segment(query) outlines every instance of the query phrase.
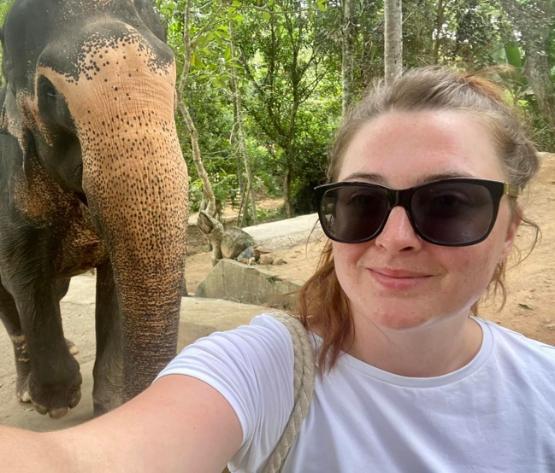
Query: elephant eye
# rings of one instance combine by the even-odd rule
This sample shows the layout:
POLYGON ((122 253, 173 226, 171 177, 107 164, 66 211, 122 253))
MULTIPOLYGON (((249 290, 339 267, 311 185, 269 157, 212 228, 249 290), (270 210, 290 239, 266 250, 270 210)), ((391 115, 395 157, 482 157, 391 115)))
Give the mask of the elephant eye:
POLYGON ((64 97, 46 77, 42 76, 39 80, 38 87, 38 98, 39 112, 42 118, 48 125, 61 128, 72 133, 75 131, 75 128, 73 120, 64 97))
POLYGON ((46 78, 42 76, 39 80, 38 91, 40 96, 46 97, 51 99, 57 97, 58 93, 55 88, 53 84, 46 78))

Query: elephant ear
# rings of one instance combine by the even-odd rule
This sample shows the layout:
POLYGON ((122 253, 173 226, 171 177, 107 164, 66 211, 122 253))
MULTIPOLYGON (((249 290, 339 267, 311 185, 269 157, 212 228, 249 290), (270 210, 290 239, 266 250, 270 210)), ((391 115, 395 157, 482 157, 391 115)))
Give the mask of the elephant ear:
POLYGON ((16 97, 12 88, 9 84, 2 89, 2 107, 0 117, 0 128, 2 132, 11 134, 17 137, 22 136, 22 116, 18 109, 16 97))
POLYGON ((155 35, 164 42, 167 42, 167 24, 162 24, 161 16, 155 8, 150 0, 134 0, 135 9, 145 24, 152 32, 155 35))
POLYGON ((23 156, 26 156, 26 152, 28 147, 29 131, 25 129, 23 117, 17 103, 16 95, 12 87, 8 84, 1 89, 0 94, 1 105, 0 116, 0 133, 11 135, 18 142, 23 156))

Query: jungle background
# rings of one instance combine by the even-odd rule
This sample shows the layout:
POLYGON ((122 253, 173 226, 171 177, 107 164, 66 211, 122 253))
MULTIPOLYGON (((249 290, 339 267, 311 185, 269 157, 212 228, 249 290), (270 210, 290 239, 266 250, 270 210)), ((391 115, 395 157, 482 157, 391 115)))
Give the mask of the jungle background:
MULTIPOLYGON (((362 94, 369 85, 384 75, 384 0, 153 0, 167 26, 167 39, 177 58, 177 124, 184 155, 189 165, 191 212, 205 206, 212 215, 222 206, 233 206, 240 226, 314 211, 311 188, 324 181, 328 144, 345 109, 362 94), (279 206, 257 206, 257 202, 270 198, 279 198, 279 206)), ((402 4, 403 68, 436 64, 480 72, 501 83, 507 88, 507 99, 519 107, 529 123, 539 149, 553 152, 555 148, 555 3, 551 0, 404 0, 402 4)), ((13 0, 0 0, 0 17, 2 21, 13 0)))

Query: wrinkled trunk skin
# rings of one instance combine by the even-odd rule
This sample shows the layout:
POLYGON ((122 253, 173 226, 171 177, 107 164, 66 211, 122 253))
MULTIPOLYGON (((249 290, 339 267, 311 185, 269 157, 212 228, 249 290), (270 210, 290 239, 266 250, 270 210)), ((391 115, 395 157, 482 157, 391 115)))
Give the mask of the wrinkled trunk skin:
POLYGON ((82 183, 93 220, 107 247, 112 265, 122 320, 124 380, 124 401, 144 390, 161 369, 175 354, 184 259, 187 204, 187 171, 181 152, 174 123, 175 63, 160 61, 130 28, 129 35, 106 44, 97 45, 94 40, 83 48, 80 77, 77 81, 45 67, 38 71, 64 93, 79 136, 82 149, 83 172, 82 183))

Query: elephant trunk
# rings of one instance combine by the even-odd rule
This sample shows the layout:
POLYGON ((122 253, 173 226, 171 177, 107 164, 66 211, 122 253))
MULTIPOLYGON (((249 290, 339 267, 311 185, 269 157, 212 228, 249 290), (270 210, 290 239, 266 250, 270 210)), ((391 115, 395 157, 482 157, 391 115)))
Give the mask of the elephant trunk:
MULTIPOLYGON (((143 110, 134 116, 127 114, 125 119, 115 126, 125 127, 126 133, 114 133, 111 128, 96 127, 96 136, 81 139, 88 144, 83 147, 83 186, 93 216, 107 246, 112 264, 122 319, 124 378, 124 398, 129 399, 146 387, 160 370, 175 354, 186 241, 187 189, 187 174, 172 116, 161 117, 159 110, 143 110)), ((167 103, 163 110, 174 112, 167 103)))
MULTIPOLYGON (((185 251, 187 176, 182 162, 167 162, 172 150, 159 147, 156 153, 162 156, 149 155, 147 159, 129 160, 122 175, 114 174, 100 179, 102 189, 86 192, 93 213, 106 242, 112 264, 122 319, 124 375, 124 398, 128 399, 144 389, 175 354, 185 251)), ((89 172, 84 172, 84 181, 99 180, 98 172, 91 176, 89 172)))

